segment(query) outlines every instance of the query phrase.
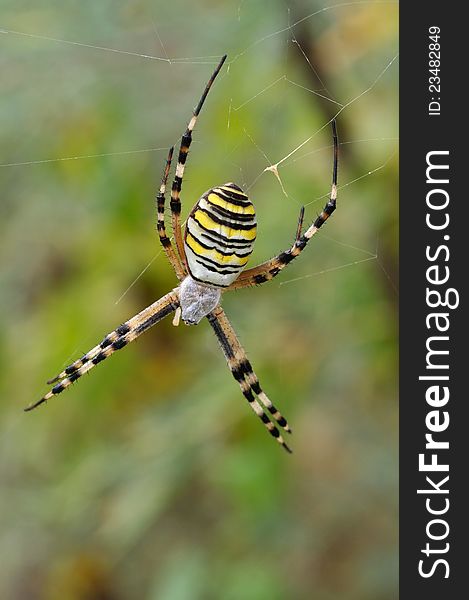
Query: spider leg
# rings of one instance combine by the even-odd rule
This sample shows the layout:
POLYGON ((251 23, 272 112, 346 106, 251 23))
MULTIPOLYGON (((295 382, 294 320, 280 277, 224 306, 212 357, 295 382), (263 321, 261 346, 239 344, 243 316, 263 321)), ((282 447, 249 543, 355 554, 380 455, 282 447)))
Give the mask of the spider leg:
POLYGON ((261 284, 272 279, 303 251, 309 241, 318 231, 336 209, 337 189, 338 145, 338 140, 335 119, 332 123, 334 156, 333 161, 333 168, 332 185, 330 198, 316 219, 308 229, 301 235, 301 229, 304 211, 304 206, 301 210, 296 234, 294 243, 291 248, 281 253, 277 256, 255 267, 243 271, 240 275, 227 289, 232 290, 261 284))
POLYGON ((134 340, 148 329, 157 323, 176 309, 179 305, 178 288, 176 288, 123 324, 105 337, 102 342, 68 367, 55 378, 49 381, 53 383, 58 382, 48 393, 39 400, 26 407, 24 411, 30 411, 66 389, 79 378, 105 359, 134 340))
POLYGON ((197 119, 206 98, 214 81, 226 59, 224 54, 215 70, 208 82, 196 108, 194 110, 193 115, 181 140, 175 177, 172 185, 170 206, 172 215, 172 227, 175 238, 176 246, 182 263, 186 268, 186 259, 180 221, 181 206, 180 197, 185 166, 187 157, 192 140, 192 132, 196 126, 197 119))
MULTIPOLYGON (((73 374, 88 362, 93 360, 100 352, 127 334, 136 329, 148 320, 159 308, 163 309, 172 293, 177 291, 178 288, 172 292, 164 296, 156 302, 142 310, 142 311, 116 328, 116 329, 105 336, 101 343, 94 347, 77 360, 72 363, 56 376, 47 381, 47 384, 52 384, 73 374)), ((177 309, 179 302, 177 299, 177 306, 175 305, 172 310, 177 309)))
POLYGON ((292 432, 287 422, 260 387, 259 381, 250 364, 232 326, 222 308, 218 305, 207 317, 217 337, 233 376, 237 380, 243 394, 248 401, 250 406, 263 423, 269 432, 285 450, 291 453, 291 449, 285 442, 278 429, 271 421, 254 395, 255 393, 261 402, 268 410, 276 422, 288 432, 292 432))
POLYGON ((179 281, 183 280, 187 274, 186 270, 179 257, 174 250, 170 239, 167 235, 165 225, 165 199, 166 185, 170 169, 174 147, 171 147, 169 151, 168 156, 162 178, 159 192, 156 198, 157 208, 157 229, 162 246, 166 255, 174 270, 179 281))

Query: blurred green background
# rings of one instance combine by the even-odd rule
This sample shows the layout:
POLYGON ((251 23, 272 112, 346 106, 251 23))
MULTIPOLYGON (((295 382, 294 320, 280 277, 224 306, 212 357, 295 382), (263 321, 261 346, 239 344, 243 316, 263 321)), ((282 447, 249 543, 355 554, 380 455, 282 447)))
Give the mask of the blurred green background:
POLYGON ((164 2, 160 0, 80 2, 0 0, 1 92, 0 100, 1 278, 0 377, 1 400, 0 598, 15 600, 244 599, 394 600, 397 596, 397 96, 397 48, 397 4, 360 2, 334 6, 329 0, 164 2), (338 210, 302 256, 270 284, 226 295, 223 302, 265 390, 293 425, 291 457, 273 443, 249 408, 231 376, 208 322, 192 328, 163 322, 44 407, 26 415, 21 409, 48 390, 43 382, 102 339, 103 335, 175 286, 176 280, 158 246, 154 198, 168 146, 177 142, 220 54, 230 57, 205 106, 196 130, 183 189, 184 217, 206 188, 231 180, 247 188, 258 213, 258 238, 251 265, 262 261, 292 244, 300 204, 306 204, 306 222, 312 221, 330 191, 331 151, 330 118, 339 111, 340 158, 338 210), (282 185, 267 168, 312 138, 278 167, 282 185))

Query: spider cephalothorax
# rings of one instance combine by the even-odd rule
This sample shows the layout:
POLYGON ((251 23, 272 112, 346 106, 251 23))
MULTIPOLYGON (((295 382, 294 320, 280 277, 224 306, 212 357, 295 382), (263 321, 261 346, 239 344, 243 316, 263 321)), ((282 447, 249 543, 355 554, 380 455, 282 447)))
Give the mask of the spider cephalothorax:
POLYGON ((187 275, 179 287, 179 298, 181 317, 185 324, 190 325, 196 325, 215 308, 220 303, 221 295, 221 289, 201 283, 194 279, 191 275, 187 275))
POLYGON ((242 346, 220 304, 221 296, 225 291, 258 285, 272 279, 300 253, 336 208, 337 182, 338 144, 335 121, 332 120, 334 151, 332 186, 330 198, 319 215, 306 231, 302 232, 304 210, 302 207, 293 245, 275 257, 253 268, 243 270, 250 256, 256 236, 257 225, 253 205, 241 188, 231 182, 212 188, 203 194, 190 213, 183 238, 180 220, 181 204, 180 197, 186 161, 198 116, 213 83, 226 59, 226 54, 220 61, 209 81, 182 137, 170 201, 172 227, 174 232, 175 248, 166 233, 165 222, 165 194, 174 148, 170 149, 156 201, 158 214, 157 229, 162 246, 178 278, 180 285, 110 333, 97 345, 47 383, 55 385, 42 398, 24 410, 31 410, 67 388, 79 378, 117 350, 121 349, 163 318, 175 311, 173 323, 177 325, 181 317, 186 324, 198 324, 205 316, 215 332, 233 376, 238 382, 244 396, 270 433, 287 451, 291 451, 276 425, 291 433, 288 423, 263 391, 242 346))

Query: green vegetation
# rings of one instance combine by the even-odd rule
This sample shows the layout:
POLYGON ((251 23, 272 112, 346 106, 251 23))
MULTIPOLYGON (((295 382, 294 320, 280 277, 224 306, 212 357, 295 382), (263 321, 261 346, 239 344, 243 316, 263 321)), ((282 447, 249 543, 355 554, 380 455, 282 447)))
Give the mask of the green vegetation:
POLYGON ((386 68, 397 52, 397 4, 357 3, 324 11, 332 1, 262 2, 111 1, 66 3, 2 0, 1 46, 2 92, 0 100, 1 270, 0 384, 1 398, 0 597, 13 600, 291 600, 394 600, 397 596, 397 104, 397 62, 386 68), (337 118, 341 145, 338 210, 302 256, 271 284, 226 295, 223 302, 265 390, 293 425, 292 456, 281 451, 254 417, 231 376, 208 322, 192 328, 164 321, 44 407, 26 415, 21 409, 47 391, 44 381, 103 338, 104 334, 176 285, 158 243, 154 199, 168 147, 177 142, 218 57, 226 51, 231 62, 214 85, 196 129, 183 190, 184 217, 206 188, 231 180, 248 188, 258 214, 258 236, 251 266, 288 247, 294 237, 299 207, 305 203, 307 224, 321 208, 330 189, 332 159, 329 120, 341 107, 310 90, 348 105, 337 118), (265 167, 278 162, 311 137, 306 144, 278 167, 282 184, 265 167), (185 59, 180 61, 153 60, 137 54, 185 59), (289 30, 288 24, 320 11, 289 30))

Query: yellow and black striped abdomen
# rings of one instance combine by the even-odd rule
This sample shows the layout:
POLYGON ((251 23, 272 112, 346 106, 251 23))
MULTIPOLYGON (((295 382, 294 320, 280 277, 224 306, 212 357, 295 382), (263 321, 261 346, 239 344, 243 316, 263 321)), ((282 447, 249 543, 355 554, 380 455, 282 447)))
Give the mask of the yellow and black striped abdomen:
POLYGON ((251 253, 256 236, 256 220, 254 207, 248 198, 238 186, 232 183, 228 183, 209 190, 201 197, 191 212, 186 227, 184 244, 190 275, 197 281, 219 287, 227 287, 234 281, 245 266, 251 253))

